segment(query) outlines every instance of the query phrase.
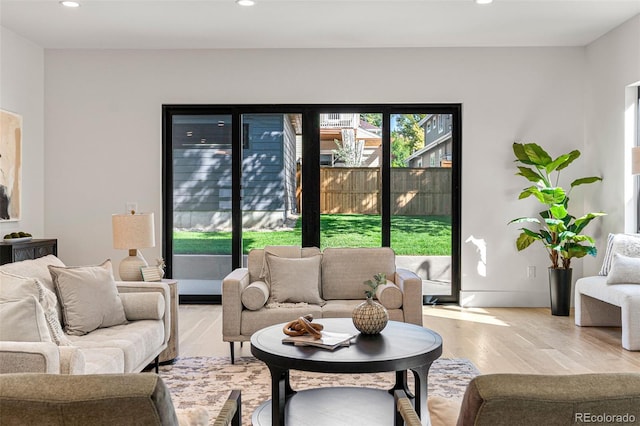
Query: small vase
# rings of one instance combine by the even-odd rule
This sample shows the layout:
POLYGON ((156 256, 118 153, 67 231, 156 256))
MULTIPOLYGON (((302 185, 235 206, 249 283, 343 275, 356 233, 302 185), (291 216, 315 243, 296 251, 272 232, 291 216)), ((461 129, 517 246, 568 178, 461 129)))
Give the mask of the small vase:
POLYGON ((388 321, 388 313, 386 308, 371 298, 368 298, 353 310, 352 317, 354 326, 363 334, 378 334, 384 329, 388 321))

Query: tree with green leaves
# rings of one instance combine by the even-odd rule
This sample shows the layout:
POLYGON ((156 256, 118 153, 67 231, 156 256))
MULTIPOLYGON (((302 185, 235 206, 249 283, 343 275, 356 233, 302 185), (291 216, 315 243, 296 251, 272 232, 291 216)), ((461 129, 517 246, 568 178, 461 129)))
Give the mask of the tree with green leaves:
POLYGON ((424 147, 424 128, 418 124, 427 114, 402 114, 396 116, 395 129, 391 132, 392 154, 392 167, 406 167, 406 160, 411 154, 424 147))

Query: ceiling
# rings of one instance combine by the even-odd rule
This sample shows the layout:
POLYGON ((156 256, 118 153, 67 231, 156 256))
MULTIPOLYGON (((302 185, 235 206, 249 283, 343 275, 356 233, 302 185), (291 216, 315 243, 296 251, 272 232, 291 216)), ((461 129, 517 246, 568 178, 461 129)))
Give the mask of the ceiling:
POLYGON ((333 48, 495 46, 584 46, 640 12, 640 0, 495 0, 491 5, 476 5, 473 0, 258 0, 254 7, 240 7, 232 0, 81 0, 82 7, 74 9, 62 7, 57 0, 0 0, 0 25, 46 48, 180 49, 219 48, 333 48))

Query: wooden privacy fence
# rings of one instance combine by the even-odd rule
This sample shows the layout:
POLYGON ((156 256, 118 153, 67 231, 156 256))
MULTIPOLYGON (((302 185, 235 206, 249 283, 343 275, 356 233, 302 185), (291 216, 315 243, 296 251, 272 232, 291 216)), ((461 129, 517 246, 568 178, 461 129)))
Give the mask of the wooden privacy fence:
MULTIPOLYGON (((452 168, 392 168, 391 173, 391 180, 392 214, 413 216, 418 215, 451 215, 452 191, 452 168)), ((320 174, 320 201, 321 213, 344 213, 381 214, 380 190, 381 186, 380 169, 374 168, 321 167, 320 174)))

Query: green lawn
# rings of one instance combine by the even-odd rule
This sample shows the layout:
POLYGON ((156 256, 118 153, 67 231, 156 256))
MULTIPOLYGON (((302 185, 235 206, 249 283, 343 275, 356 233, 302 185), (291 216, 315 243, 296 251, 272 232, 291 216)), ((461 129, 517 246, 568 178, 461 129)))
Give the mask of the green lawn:
MULTIPOLYGON (((451 219, 447 216, 393 216, 392 221, 392 237, 391 246, 398 255, 451 255, 451 219)), ((374 215, 340 214, 321 215, 321 248, 330 247, 381 247, 381 216, 374 215)), ((229 254, 231 250, 231 232, 197 232, 175 231, 173 236, 174 254, 229 254)), ((273 231, 243 231, 243 250, 246 255, 252 248, 261 248, 267 245, 301 245, 301 219, 299 219, 294 229, 273 231)))

